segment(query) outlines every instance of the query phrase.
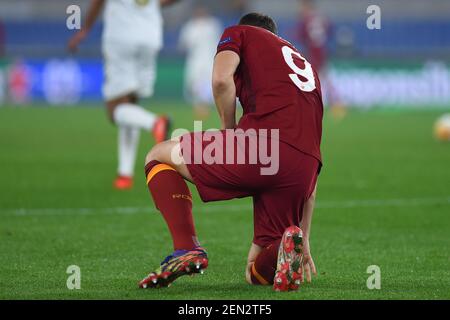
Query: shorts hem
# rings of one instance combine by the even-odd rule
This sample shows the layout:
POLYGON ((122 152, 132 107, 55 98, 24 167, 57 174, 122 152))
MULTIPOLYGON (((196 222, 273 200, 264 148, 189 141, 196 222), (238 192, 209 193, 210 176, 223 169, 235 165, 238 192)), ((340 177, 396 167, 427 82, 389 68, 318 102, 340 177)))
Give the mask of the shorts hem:
POLYGON ((207 195, 207 191, 203 189, 205 188, 204 187, 202 183, 201 184, 195 172, 195 170, 192 170, 193 166, 193 164, 185 164, 192 178, 194 184, 198 192, 200 197, 203 202, 209 202, 214 201, 207 195))

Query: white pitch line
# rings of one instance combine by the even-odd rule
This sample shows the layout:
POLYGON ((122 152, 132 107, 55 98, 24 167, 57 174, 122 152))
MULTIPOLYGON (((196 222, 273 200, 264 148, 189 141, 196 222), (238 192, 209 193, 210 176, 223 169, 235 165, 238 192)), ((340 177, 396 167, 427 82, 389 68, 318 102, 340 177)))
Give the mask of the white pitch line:
POLYGON ((450 204, 450 197, 443 197, 441 198, 424 198, 382 199, 356 200, 334 201, 318 202, 316 206, 318 208, 344 208, 367 207, 387 207, 420 206, 437 205, 439 204, 446 205, 450 204))
MULTIPOLYGON (((450 197, 443 197, 439 198, 413 198, 383 199, 352 200, 336 201, 319 201, 316 205, 316 209, 338 209, 353 208, 376 207, 410 207, 419 206, 442 205, 450 205, 450 197)), ((111 207, 109 208, 29 208, 0 209, 0 215, 32 216, 33 215, 70 215, 74 214, 79 215, 112 214, 128 215, 126 214, 154 213, 158 212, 152 207, 111 207)), ((194 207, 194 212, 203 213, 211 213, 224 211, 231 212, 236 212, 246 210, 251 211, 253 206, 246 204, 226 204, 224 205, 202 205, 194 207)))
MULTIPOLYGON (((29 209, 23 208, 8 209, 4 210, 0 209, 0 214, 23 216, 32 215, 70 215, 74 214, 79 215, 104 214, 118 214, 122 215, 144 213, 155 213, 159 211, 151 207, 111 207, 109 208, 33 208, 29 209)), ((248 205, 201 205, 194 208, 195 212, 206 213, 223 211, 234 212, 248 209, 251 211, 252 207, 248 205)))

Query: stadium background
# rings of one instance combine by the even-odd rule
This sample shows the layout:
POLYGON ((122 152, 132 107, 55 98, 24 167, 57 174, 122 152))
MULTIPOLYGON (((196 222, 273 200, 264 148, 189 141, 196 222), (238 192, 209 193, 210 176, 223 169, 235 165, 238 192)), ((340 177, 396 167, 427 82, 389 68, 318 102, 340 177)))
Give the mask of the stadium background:
MULTIPOLYGON (((421 1, 417 0, 377 1, 382 8, 382 30, 369 30, 366 26, 366 9, 371 1, 349 0, 340 0, 338 6, 331 0, 316 1, 323 12, 329 17, 333 26, 333 36, 328 45, 332 59, 331 77, 345 102, 356 107, 370 107, 383 105, 417 107, 444 106, 450 102, 450 75, 447 62, 450 55, 450 22, 448 18, 450 3, 444 0, 421 1)), ((100 43, 102 25, 100 21, 83 45, 77 56, 68 56, 65 45, 73 30, 66 29, 66 8, 74 1, 25 0, 18 2, 0 1, 0 19, 2 23, 0 51, 3 56, 0 65, 0 104, 48 103, 57 106, 91 102, 100 102, 102 77, 100 43)), ((165 45, 160 58, 156 99, 182 100, 183 54, 176 48, 180 27, 188 18, 195 1, 189 0, 164 10, 165 22, 165 45)), ((293 37, 298 19, 298 5, 296 0, 284 0, 280 2, 257 0, 253 1, 203 1, 223 22, 225 26, 233 24, 244 10, 256 10, 271 13, 279 23, 281 35, 301 46, 293 37)), ((86 12, 88 0, 78 0, 77 4, 86 12)))
MULTIPOLYGON (((433 123, 450 107, 450 1, 444 0, 317 0, 319 7, 332 20, 335 36, 329 45, 332 55, 332 75, 341 93, 352 108, 344 119, 336 120, 327 111, 324 118, 324 137, 322 147, 325 165, 321 174, 311 237, 312 252, 320 275, 298 292, 279 295, 268 288, 247 286, 243 278, 245 260, 252 235, 251 199, 202 204, 193 188, 195 220, 200 239, 208 250, 211 264, 204 276, 178 280, 170 289, 141 292, 136 283, 171 251, 170 238, 162 218, 157 214, 149 197, 141 164, 137 163, 135 187, 129 192, 114 191, 111 184, 116 170, 116 128, 106 119, 100 92, 102 77, 100 49, 101 21, 95 27, 75 57, 66 53, 66 42, 74 32, 66 28, 66 7, 78 3, 85 14, 88 0, 0 0, 0 294, 0 299, 218 299, 450 299, 450 193, 450 145, 433 138, 433 123), (366 9, 369 4, 379 4, 382 12, 382 30, 368 30, 366 9), (69 290, 66 285, 70 264, 81 267, 81 290, 69 290), (381 290, 369 290, 366 285, 370 264, 381 267, 381 290)), ((159 60, 156 97, 144 102, 144 106, 158 113, 167 112, 173 117, 175 127, 193 129, 192 110, 182 97, 184 55, 177 50, 178 30, 189 15, 195 1, 183 0, 172 8, 165 9, 165 46, 159 60)), ((244 11, 257 10, 269 13, 278 20, 282 35, 290 39, 297 20, 298 5, 294 0, 248 0, 245 8, 237 8, 234 1, 204 1, 225 25, 233 24, 244 11)), ((143 159, 153 140, 142 135, 138 159, 143 159)), ((218 119, 213 114, 202 128, 218 128, 218 119)))

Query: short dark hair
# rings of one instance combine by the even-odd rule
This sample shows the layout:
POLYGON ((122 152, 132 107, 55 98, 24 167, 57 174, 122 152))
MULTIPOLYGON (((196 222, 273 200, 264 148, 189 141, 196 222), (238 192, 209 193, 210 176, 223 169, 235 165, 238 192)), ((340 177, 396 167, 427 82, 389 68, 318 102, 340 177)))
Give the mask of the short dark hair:
POLYGON ((277 34, 277 26, 275 22, 270 16, 259 13, 250 13, 245 15, 239 20, 239 25, 248 25, 253 26, 260 27, 272 32, 272 33, 277 34))

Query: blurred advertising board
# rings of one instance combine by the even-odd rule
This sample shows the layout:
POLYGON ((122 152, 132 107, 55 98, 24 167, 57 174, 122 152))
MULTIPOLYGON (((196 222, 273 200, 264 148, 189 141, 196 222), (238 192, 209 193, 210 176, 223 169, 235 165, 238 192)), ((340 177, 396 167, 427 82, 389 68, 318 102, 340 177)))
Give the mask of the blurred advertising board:
POLYGON ((423 108, 428 107, 450 106, 450 66, 442 62, 430 61, 420 64, 406 64, 393 66, 381 63, 368 65, 351 63, 336 64, 329 70, 329 82, 332 83, 334 89, 345 104, 362 108, 370 108, 376 106, 409 107, 423 108))
MULTIPOLYGON (((321 80, 325 99, 330 88, 334 91, 342 102, 353 107, 366 109, 379 106, 423 108, 430 107, 450 107, 450 66, 444 63, 430 61, 423 63, 401 64, 395 63, 339 62, 332 65, 327 74, 322 76, 321 80)), ((47 104, 58 106, 68 106, 83 103, 101 103, 102 98, 101 89, 103 74, 101 60, 50 59, 48 60, 22 60, 0 61, 0 105, 47 104)), ((161 59, 158 68, 158 79, 155 90, 155 98, 160 99, 183 100, 183 63, 181 59, 170 59, 161 59)))
POLYGON ((86 100, 101 100, 102 67, 100 61, 79 61, 72 59, 27 60, 17 59, 2 64, 0 71, 3 82, 1 91, 3 91, 3 103, 18 105, 27 104, 35 102, 42 103, 47 103, 51 105, 73 105, 86 100))

